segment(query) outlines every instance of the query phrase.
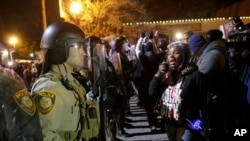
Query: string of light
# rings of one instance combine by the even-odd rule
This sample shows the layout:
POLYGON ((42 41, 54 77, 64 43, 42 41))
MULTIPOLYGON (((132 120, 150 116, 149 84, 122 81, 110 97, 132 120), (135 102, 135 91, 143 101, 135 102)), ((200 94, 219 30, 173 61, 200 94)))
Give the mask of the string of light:
MULTIPOLYGON (((126 26, 133 25, 142 25, 157 24, 164 24, 179 23, 195 22, 206 22, 210 21, 223 20, 230 20, 234 17, 227 17, 229 18, 222 17, 219 17, 215 18, 208 18, 192 19, 186 19, 174 20, 158 21, 147 21, 141 22, 131 23, 133 22, 127 23, 122 24, 126 26)), ((241 19, 250 19, 250 16, 243 16, 241 17, 239 18, 241 19)))

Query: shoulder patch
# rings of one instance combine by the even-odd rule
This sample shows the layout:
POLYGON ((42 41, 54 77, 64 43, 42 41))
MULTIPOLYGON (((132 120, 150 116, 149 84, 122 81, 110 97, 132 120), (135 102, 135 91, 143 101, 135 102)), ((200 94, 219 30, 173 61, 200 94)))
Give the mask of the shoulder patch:
POLYGON ((14 94, 14 99, 17 104, 23 111, 32 116, 35 114, 36 108, 35 104, 32 99, 30 94, 27 90, 23 89, 25 90, 18 91, 18 92, 14 94))
POLYGON ((45 115, 46 114, 50 112, 54 107, 56 95, 54 93, 50 92, 39 92, 37 95, 37 99, 36 101, 38 102, 37 105, 38 110, 40 113, 45 115))

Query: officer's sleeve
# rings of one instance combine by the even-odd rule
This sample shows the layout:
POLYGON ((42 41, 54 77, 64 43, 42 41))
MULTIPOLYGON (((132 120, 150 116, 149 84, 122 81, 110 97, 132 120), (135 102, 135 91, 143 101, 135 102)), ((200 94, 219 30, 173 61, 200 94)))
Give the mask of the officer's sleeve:
POLYGON ((42 131, 44 139, 44 141, 52 141, 56 140, 60 141, 62 140, 60 136, 57 133, 57 131, 60 127, 60 122, 63 117, 61 114, 63 112, 62 109, 63 108, 62 104, 56 96, 56 94, 51 92, 43 91, 38 93, 37 92, 36 99, 39 113, 40 121, 42 127, 42 131))

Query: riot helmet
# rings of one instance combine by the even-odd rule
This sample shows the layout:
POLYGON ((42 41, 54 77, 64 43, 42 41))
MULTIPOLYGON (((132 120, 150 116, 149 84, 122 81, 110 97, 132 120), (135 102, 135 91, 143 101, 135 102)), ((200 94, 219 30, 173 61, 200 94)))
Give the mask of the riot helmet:
POLYGON ((82 46, 84 50, 86 49, 85 38, 84 32, 78 27, 75 25, 70 23, 64 22, 57 22, 48 26, 42 36, 41 43, 40 47, 45 50, 44 58, 46 62, 52 65, 53 64, 60 64, 65 63, 67 59, 69 54, 69 47, 78 46, 82 46))

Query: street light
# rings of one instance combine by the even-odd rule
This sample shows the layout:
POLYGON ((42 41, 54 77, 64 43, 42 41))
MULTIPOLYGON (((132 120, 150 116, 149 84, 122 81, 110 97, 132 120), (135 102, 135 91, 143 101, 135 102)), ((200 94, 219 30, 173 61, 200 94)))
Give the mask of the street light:
POLYGON ((9 39, 9 43, 13 46, 14 49, 15 47, 15 46, 18 41, 17 37, 14 36, 9 39))
POLYGON ((70 8, 71 13, 75 14, 74 15, 75 21, 74 21, 76 25, 79 25, 79 20, 78 16, 82 9, 82 5, 80 1, 75 1, 71 3, 70 8))
POLYGON ((181 40, 183 35, 181 34, 183 33, 179 33, 179 32, 175 34, 175 39, 176 37, 177 41, 180 41, 181 40))
POLYGON ((29 55, 32 60, 35 60, 36 56, 37 55, 33 52, 32 51, 29 55))
POLYGON ((72 2, 71 5, 71 9, 70 9, 72 13, 77 14, 79 14, 81 11, 81 2, 72 2))
MULTIPOLYGON (((13 36, 11 38, 10 36, 9 42, 12 46, 15 50, 16 44, 18 41, 17 37, 13 36)), ((8 50, 9 54, 8 57, 9 55, 9 61, 13 63, 13 54, 14 50, 8 50)), ((12 65, 12 64, 11 63, 11 65, 12 65)))

